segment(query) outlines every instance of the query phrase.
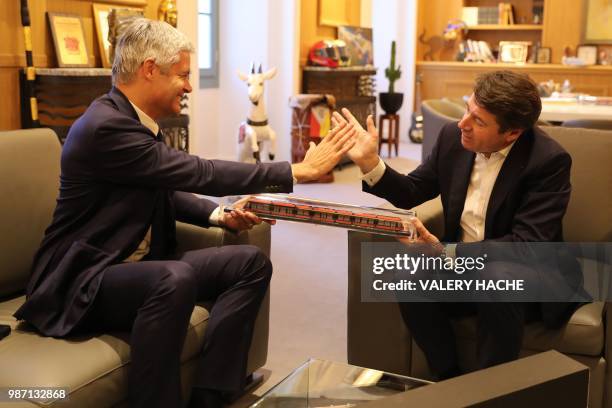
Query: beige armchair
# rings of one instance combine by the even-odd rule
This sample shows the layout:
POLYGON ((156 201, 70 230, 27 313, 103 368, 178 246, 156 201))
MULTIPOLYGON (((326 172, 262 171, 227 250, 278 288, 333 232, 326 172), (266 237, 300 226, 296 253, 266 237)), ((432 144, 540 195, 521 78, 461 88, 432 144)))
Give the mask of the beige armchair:
MULTIPOLYGON (((59 407, 125 407, 127 379, 126 374, 130 361, 129 333, 103 333, 93 336, 62 339, 42 337, 11 316, 24 300, 23 292, 28 279, 30 264, 54 209, 59 179, 60 145, 54 132, 48 129, 34 129, 0 133, 0 232, 0 323, 12 327, 11 334, 0 341, 0 390, 9 387, 68 387, 70 400, 53 402, 44 406, 59 407)), ((270 227, 265 223, 247 233, 236 235, 219 228, 203 228, 177 223, 177 237, 180 249, 188 249, 244 243, 257 244, 268 256, 270 252, 270 227)), ((185 394, 190 390, 209 315, 204 305, 194 308, 182 355, 182 381, 185 394)), ((260 310, 250 351, 246 376, 265 364, 267 356, 268 336, 269 296, 265 297, 260 310)), ((34 403, 25 402, 10 404, 14 408, 40 406, 34 403)))
MULTIPOLYGON (((413 341, 401 318, 397 303, 361 303, 360 283, 360 252, 362 242, 384 241, 390 238, 352 231, 348 235, 348 363, 424 378, 430 378, 428 367, 422 352, 413 341)), ((573 158, 571 181, 573 189, 567 213, 564 219, 564 233, 566 241, 579 242, 612 242, 612 148, 612 132, 605 131, 551 127, 544 127, 545 131, 564 146, 573 158)), ((595 302, 583 306, 577 310, 566 325, 557 331, 549 330, 539 323, 527 324, 521 354, 525 356, 551 349, 559 351, 588 366, 590 370, 590 383, 589 406, 593 408, 612 407, 612 375, 610 371, 612 344, 612 303, 595 302)), ((456 320, 457 345, 462 367, 469 370, 476 366, 475 349, 476 329, 475 318, 456 320)), ((443 227, 440 199, 435 199, 416 208, 417 214, 434 234, 441 237, 443 227)), ((609 285, 612 267, 609 263, 599 263, 588 267, 598 269, 598 285, 605 287, 609 285)), ((587 258, 580 260, 585 264, 595 262, 587 258)))

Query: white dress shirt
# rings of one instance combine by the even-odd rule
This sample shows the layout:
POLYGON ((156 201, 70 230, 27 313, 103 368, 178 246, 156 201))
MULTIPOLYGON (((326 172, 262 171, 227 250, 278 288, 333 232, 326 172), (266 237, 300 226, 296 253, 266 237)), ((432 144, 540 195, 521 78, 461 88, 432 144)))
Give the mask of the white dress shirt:
MULTIPOLYGON (((471 173, 463 211, 460 221, 460 225, 462 230, 460 240, 462 242, 474 242, 483 240, 487 208, 495 181, 508 154, 515 142, 497 152, 491 153, 489 159, 482 153, 477 153, 471 173)), ((366 174, 362 174, 361 179, 365 181, 370 187, 374 186, 382 177, 385 171, 386 165, 380 158, 378 163, 371 171, 366 174)))

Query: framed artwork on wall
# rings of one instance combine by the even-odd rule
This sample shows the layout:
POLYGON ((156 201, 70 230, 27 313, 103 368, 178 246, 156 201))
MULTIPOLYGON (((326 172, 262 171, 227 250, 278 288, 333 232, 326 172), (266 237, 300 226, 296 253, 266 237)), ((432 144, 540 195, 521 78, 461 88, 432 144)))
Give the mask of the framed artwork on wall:
POLYGON ((350 66, 364 66, 373 65, 373 46, 372 29, 368 28, 345 26, 340 26, 338 29, 338 39, 344 41, 346 44, 348 53, 351 59, 350 66))
POLYGON ((109 68, 113 65, 110 59, 110 48, 111 46, 109 38, 109 17, 111 10, 119 8, 121 9, 136 10, 142 11, 142 8, 134 7, 129 7, 117 5, 97 3, 92 4, 95 29, 101 56, 102 66, 105 68, 109 68))
POLYGON ((602 0, 585 0, 584 4, 583 34, 582 43, 600 44, 612 44, 612 25, 610 22, 610 17, 612 14, 612 1, 602 0))
POLYGON ((90 67, 89 55, 86 46, 82 20, 79 15, 71 14, 48 12, 47 14, 53 39, 58 65, 60 67, 90 67))

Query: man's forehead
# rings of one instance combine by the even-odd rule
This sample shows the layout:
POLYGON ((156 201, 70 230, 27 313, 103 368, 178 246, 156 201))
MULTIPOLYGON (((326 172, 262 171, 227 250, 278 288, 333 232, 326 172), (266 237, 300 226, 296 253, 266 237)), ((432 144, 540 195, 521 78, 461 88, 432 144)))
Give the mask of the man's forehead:
POLYGON ((487 115, 493 117, 494 115, 485 108, 479 105, 476 100, 476 99, 473 93, 469 98, 468 103, 469 109, 471 112, 481 116, 483 115, 487 115))

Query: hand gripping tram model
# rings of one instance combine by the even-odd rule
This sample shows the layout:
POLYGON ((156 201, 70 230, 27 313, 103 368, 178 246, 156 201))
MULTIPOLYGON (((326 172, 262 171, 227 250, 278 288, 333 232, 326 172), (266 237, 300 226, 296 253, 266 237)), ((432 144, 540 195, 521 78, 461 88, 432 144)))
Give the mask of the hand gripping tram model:
POLYGON ((240 208, 253 213, 262 218, 285 220, 331 226, 370 232, 387 235, 402 236, 414 238, 415 234, 411 219, 416 216, 415 211, 350 205, 296 197, 280 194, 261 194, 240 198, 235 204, 224 207, 224 211, 230 212, 235 208, 240 208))

